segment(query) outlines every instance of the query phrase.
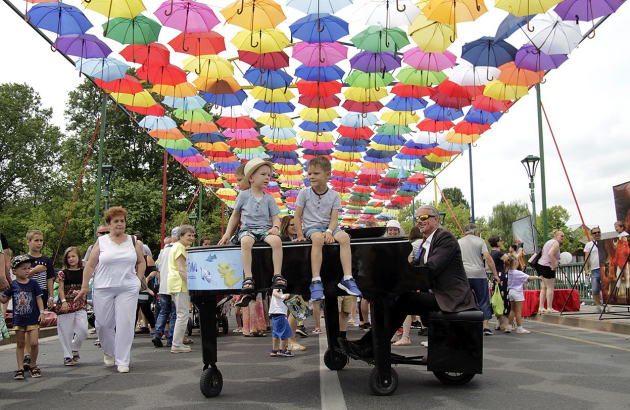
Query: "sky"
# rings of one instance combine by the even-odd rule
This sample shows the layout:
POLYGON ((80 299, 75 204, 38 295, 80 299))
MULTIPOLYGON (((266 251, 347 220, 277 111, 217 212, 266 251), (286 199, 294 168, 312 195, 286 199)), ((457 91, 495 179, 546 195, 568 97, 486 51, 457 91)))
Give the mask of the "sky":
MULTIPOLYGON (((624 43, 629 36, 630 6, 623 6, 599 27, 594 38, 583 42, 560 68, 549 73, 541 87, 542 99, 586 224, 600 225, 605 232, 612 231, 616 219, 612 187, 630 180, 630 174, 624 168, 630 153, 627 136, 630 125, 630 115, 626 114, 627 97, 630 93, 630 56, 624 43)), ((540 156, 535 92, 533 88, 529 95, 520 99, 472 148, 475 216, 490 216, 493 206, 500 202, 520 201, 531 206, 527 175, 520 161, 530 154, 540 156)), ((40 94, 43 106, 53 108, 53 123, 64 130, 63 113, 69 92, 84 80, 59 53, 53 53, 47 43, 4 3, 0 3, 0 52, 4 58, 0 68, 0 82, 28 83, 40 94)), ((562 205, 571 215, 568 224, 580 224, 580 218, 548 127, 543 122, 546 175, 547 206, 562 205)), ((449 50, 456 52, 466 41, 471 41, 483 35, 493 35, 500 21, 507 13, 492 7, 492 0, 487 5, 491 12, 472 23, 458 24, 460 38, 449 50)), ((464 156, 456 159, 436 178, 440 188, 459 187, 470 203, 470 177, 468 153, 464 151, 464 156)), ((362 24, 359 4, 335 14, 351 23, 351 33, 361 31, 362 24)), ((213 29, 225 36, 228 50, 220 55, 230 58, 237 54, 229 41, 236 31, 232 27, 220 25, 213 29)), ((536 181, 536 210, 542 211, 540 169, 536 181)), ((417 196, 425 203, 434 199, 433 183, 417 196)), ((178 33, 165 27, 159 37, 164 44, 178 33)), ((88 18, 95 24, 106 22, 102 15, 86 11, 88 18)), ((207 2, 217 14, 227 2, 212 0, 207 2)), ((145 5, 150 12, 155 11, 161 2, 154 0, 145 0, 145 5)), ((304 15, 287 7, 288 22, 304 15)), ((525 42, 517 34, 509 39, 517 48, 525 42)), ((24 1, 12 0, 19 10, 24 10, 24 1)), ((583 33, 589 28, 589 23, 580 23, 583 33)), ((68 3, 81 7, 78 0, 69 0, 68 3)), ((280 27, 286 34, 289 30, 284 22, 280 27)), ((176 54, 173 60, 185 58, 180 54, 176 54)), ((113 42, 115 52, 122 47, 113 42)))

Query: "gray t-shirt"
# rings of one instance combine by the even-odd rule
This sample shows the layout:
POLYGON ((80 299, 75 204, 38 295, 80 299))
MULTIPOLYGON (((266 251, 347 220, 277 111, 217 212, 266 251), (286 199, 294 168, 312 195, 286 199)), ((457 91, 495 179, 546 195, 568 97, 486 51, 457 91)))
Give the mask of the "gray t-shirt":
POLYGON ((584 252, 590 252, 589 261, 589 267, 591 271, 595 269, 600 269, 599 256, 599 251, 597 246, 596 244, 595 246, 593 241, 591 241, 586 244, 584 248, 584 252))
POLYGON ((296 206, 303 208, 303 229, 307 229, 313 226, 321 225, 328 227, 331 220, 331 214, 334 209, 341 209, 341 202, 340 195, 335 191, 329 189, 324 193, 320 195, 313 191, 311 186, 300 191, 296 200, 296 206))
POLYGON ((268 230, 272 228, 271 217, 279 214, 279 208, 273 196, 267 193, 261 198, 257 199, 252 195, 250 190, 240 192, 237 197, 234 209, 241 212, 240 222, 241 224, 241 229, 252 230, 268 230))
POLYGON ((487 278, 483 255, 484 253, 488 253, 488 249, 485 241, 479 237, 469 234, 458 240, 461 250, 463 263, 467 277, 470 279, 483 279, 487 278))

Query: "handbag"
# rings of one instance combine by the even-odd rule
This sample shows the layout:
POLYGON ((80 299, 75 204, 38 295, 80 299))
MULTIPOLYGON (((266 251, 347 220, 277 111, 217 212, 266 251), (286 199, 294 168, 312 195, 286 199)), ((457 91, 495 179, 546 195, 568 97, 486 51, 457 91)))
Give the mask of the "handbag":
POLYGON ((313 314, 313 310, 309 309, 309 304, 303 299, 301 295, 293 295, 287 299, 282 302, 287 306, 288 310, 294 317, 298 322, 304 320, 313 314))
POLYGON ((538 263, 542 255, 542 249, 541 249, 532 256, 528 261, 529 265, 537 272, 539 267, 538 263))
POLYGON ((492 309, 494 313, 497 317, 505 315, 504 314, 504 304, 503 299, 501 295, 500 289, 498 284, 496 284, 492 295, 491 302, 492 309))

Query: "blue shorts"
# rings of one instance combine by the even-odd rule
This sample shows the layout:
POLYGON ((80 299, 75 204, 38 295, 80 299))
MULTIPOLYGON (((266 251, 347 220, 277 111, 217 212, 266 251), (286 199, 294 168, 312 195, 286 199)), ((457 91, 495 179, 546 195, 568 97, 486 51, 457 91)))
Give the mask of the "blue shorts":
MULTIPOLYGON (((316 233, 325 233, 328 228, 328 226, 318 225, 314 225, 304 230, 304 234, 307 239, 310 239, 311 236, 316 233)), ((337 233, 341 231, 342 230, 338 227, 333 231, 332 236, 334 237, 337 233)))
POLYGON ((269 234, 267 230, 241 230, 238 234, 237 238, 238 240, 239 245, 243 237, 248 236, 252 238, 257 242, 263 242, 265 239, 269 234))
POLYGON ((286 315, 277 315, 279 316, 272 315, 272 338, 279 338, 282 340, 286 340, 293 336, 293 334, 287 319, 286 315))
POLYGON ((601 292, 601 274, 600 269, 592 269, 591 272, 591 278, 592 294, 595 295, 599 295, 601 292))

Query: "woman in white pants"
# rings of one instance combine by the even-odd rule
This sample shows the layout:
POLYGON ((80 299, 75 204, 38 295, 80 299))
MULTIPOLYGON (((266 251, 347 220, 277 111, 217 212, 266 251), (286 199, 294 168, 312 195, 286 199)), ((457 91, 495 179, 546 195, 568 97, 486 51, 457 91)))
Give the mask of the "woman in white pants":
POLYGON ((127 212, 121 207, 113 207, 105 212, 105 218, 110 234, 99 237, 94 246, 84 271, 82 289, 77 297, 87 295, 90 276, 94 273, 93 287, 96 330, 104 352, 104 362, 107 367, 117 366, 118 373, 129 373, 130 351, 134 336, 135 314, 139 291, 144 280, 144 273, 146 266, 143 256, 143 244, 131 236, 125 234, 127 212))
POLYGON ((87 336, 88 332, 87 311, 86 313, 87 302, 84 297, 78 298, 76 297, 81 290, 83 279, 83 270, 81 262, 81 255, 78 247, 68 247, 64 253, 63 258, 63 270, 58 273, 57 279, 59 283, 59 297, 60 303, 56 307, 58 331, 59 339, 62 346, 64 361, 64 366, 72 366, 80 361, 80 349, 84 340, 87 336))
POLYGON ((187 272, 186 261, 187 257, 186 248, 190 247, 193 243, 195 238, 195 229, 189 225, 182 225, 178 232, 178 242, 175 243, 168 254, 168 279, 167 283, 168 291, 171 295, 173 303, 176 308, 176 321, 174 329, 171 349, 171 353, 187 353, 191 351, 191 348, 183 343, 183 341, 189 318, 190 299, 188 294, 187 285, 187 272))

